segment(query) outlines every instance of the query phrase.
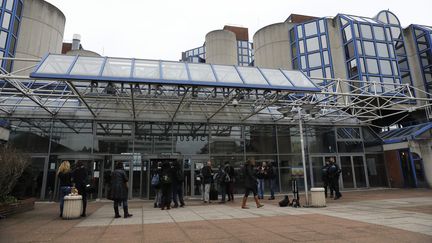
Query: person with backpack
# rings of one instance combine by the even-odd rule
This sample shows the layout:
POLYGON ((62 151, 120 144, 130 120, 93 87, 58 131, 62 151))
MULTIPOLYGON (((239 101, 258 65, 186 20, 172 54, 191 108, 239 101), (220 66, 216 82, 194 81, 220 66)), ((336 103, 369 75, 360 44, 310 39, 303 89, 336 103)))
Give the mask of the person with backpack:
POLYGON ((277 172, 275 167, 274 167, 272 162, 271 162, 267 165, 266 169, 267 173, 266 171, 267 178, 266 178, 269 182, 271 196, 270 196, 269 200, 274 200, 275 198, 275 190, 276 186, 277 172))
POLYGON ((165 210, 165 209, 169 210, 171 207, 172 186, 172 182, 173 180, 172 175, 172 171, 170 163, 166 161, 162 163, 162 167, 160 177, 161 191, 162 195, 161 200, 161 210, 165 210))
POLYGON ((162 207, 161 206, 161 200, 162 196, 160 182, 160 177, 162 169, 161 167, 162 163, 161 162, 157 162, 157 164, 156 168, 153 169, 152 174, 151 185, 155 192, 154 208, 162 207))
POLYGON ((326 164, 321 168, 321 177, 323 182, 323 186, 325 191, 325 196, 327 199, 328 195, 328 187, 330 190, 330 197, 333 198, 333 189, 330 185, 329 170, 330 165, 330 161, 328 160, 326 160, 326 164))
POLYGON ((173 201, 174 205, 173 208, 178 208, 180 201, 180 207, 184 207, 185 204, 183 198, 183 187, 184 175, 181 167, 179 162, 176 160, 173 164, 172 170, 173 178, 172 188, 173 194, 173 201))
POLYGON ((335 158, 330 158, 330 166, 328 170, 328 174, 330 183, 330 190, 332 190, 336 193, 335 194, 334 200, 336 200, 343 196, 342 195, 339 190, 339 176, 341 173, 341 171, 339 167, 336 163, 334 159, 335 158))
POLYGON ((224 170, 227 176, 226 181, 226 191, 228 195, 228 201, 234 202, 234 197, 233 195, 234 191, 235 175, 235 171, 228 161, 226 163, 225 161, 225 166, 224 170))
POLYGON ((203 178, 204 192, 204 203, 210 203, 210 190, 213 178, 213 172, 211 167, 211 163, 210 159, 207 163, 207 165, 202 168, 201 173, 203 178))
POLYGON ((243 169, 244 181, 245 194, 244 195, 241 206, 242 209, 248 209, 250 208, 246 206, 248 196, 249 196, 250 192, 252 192, 253 193, 257 208, 263 207, 265 205, 260 204, 259 199, 257 193, 257 183, 258 181, 256 177, 255 168, 255 159, 251 159, 246 162, 246 163, 243 169))

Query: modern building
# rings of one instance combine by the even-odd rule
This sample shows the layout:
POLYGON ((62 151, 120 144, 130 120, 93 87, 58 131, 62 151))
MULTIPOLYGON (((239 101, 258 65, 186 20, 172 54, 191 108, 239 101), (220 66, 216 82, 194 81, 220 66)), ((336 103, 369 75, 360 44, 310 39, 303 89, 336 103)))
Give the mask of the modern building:
POLYGON ((130 197, 152 198, 150 183, 152 170, 159 161, 176 160, 182 162, 185 175, 185 193, 190 196, 199 195, 197 172, 211 158, 215 167, 230 161, 239 174, 235 188, 240 193, 242 185, 241 168, 247 159, 271 162, 278 168, 278 191, 290 192, 293 179, 298 179, 301 187, 321 186, 321 168, 325 160, 335 157, 342 170, 341 186, 345 189, 394 186, 418 186, 431 185, 430 126, 419 125, 429 118, 431 99, 424 87, 430 70, 427 58, 430 52, 430 35, 427 27, 414 25, 403 31, 391 12, 383 11, 374 19, 341 14, 332 19, 298 15, 292 15, 284 22, 267 26, 254 33, 254 46, 250 43, 247 29, 229 26, 207 33, 204 46, 184 52, 180 62, 169 61, 103 57, 83 49, 78 35, 71 43, 62 45, 64 22, 64 15, 53 6, 41 0, 22 1, 23 12, 17 38, 18 44, 14 58, 1 60, 11 61, 11 70, 23 71, 19 73, 4 71, 0 76, 0 117, 3 137, 9 136, 7 142, 30 154, 33 170, 27 192, 42 199, 54 199, 59 188, 55 172, 62 160, 84 162, 97 189, 92 198, 105 198, 110 173, 116 162, 123 162, 129 175, 130 197), (407 129, 408 125, 422 126, 398 132, 380 133, 377 127, 387 128, 397 124, 407 129), (302 178, 297 178, 297 171, 304 172, 302 178), (409 31, 416 34, 409 37, 409 31))

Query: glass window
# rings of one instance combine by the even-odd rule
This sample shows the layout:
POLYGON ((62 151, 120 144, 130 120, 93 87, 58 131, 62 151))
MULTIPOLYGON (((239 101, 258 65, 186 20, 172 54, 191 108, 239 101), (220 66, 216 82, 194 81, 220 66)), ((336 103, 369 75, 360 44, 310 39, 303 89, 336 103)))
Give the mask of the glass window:
POLYGON ((394 90, 394 79, 392 78, 384 77, 383 80, 384 86, 383 84, 384 92, 386 92, 394 90))
POLYGON ((352 41, 348 43, 345 47, 345 51, 346 59, 348 60, 354 57, 355 52, 354 51, 354 45, 352 41))
POLYGON ((356 59, 354 59, 347 63, 349 76, 351 78, 359 74, 358 73, 357 63, 356 59))
POLYGON ((362 24, 361 23, 360 28, 362 33, 362 37, 365 38, 372 39, 372 33, 371 26, 362 24))
POLYGON ((362 58, 358 59, 360 60, 361 73, 366 73, 364 59, 362 58))
POLYGON ((317 27, 316 22, 312 22, 304 25, 305 31, 305 35, 308 36, 316 35, 318 33, 317 31, 317 27))
POLYGON ((358 24, 356 23, 354 23, 353 28, 354 28, 354 32, 356 37, 360 37, 359 33, 358 24))
POLYGON ((14 0, 7 0, 6 5, 5 6, 7 10, 12 11, 13 10, 13 6, 14 0))
POLYGON ((342 26, 344 26, 349 23, 348 22, 346 19, 342 18, 340 18, 342 26))
POLYGON ((9 29, 9 27, 11 15, 10 13, 4 12, 4 15, 2 24, 2 28, 7 29, 9 29))
POLYGON ((108 58, 108 59, 105 64, 105 65, 102 76, 121 77, 130 77, 131 75, 131 60, 127 59, 113 58, 108 58))
POLYGON ((374 44, 373 42, 365 41, 363 43, 365 51, 365 55, 372 56, 376 56, 376 54, 374 44))
POLYGON ((9 51, 13 56, 15 53, 14 54, 15 50, 16 38, 12 36, 11 36, 9 48, 9 51))
POLYGON ((394 14, 388 13, 389 21, 392 25, 393 24, 399 25, 399 22, 397 18, 394 14))
POLYGON ((292 52, 293 56, 297 56, 298 55, 297 52, 297 44, 295 43, 291 45, 292 49, 292 52))
POLYGON ((327 42, 326 35, 323 35, 319 38, 321 38, 321 44, 323 49, 327 48, 327 42))
POLYGON ((373 29, 374 29, 375 39, 377 40, 381 40, 385 41, 386 40, 385 37, 384 31, 383 27, 374 26, 373 29))
POLYGON ((343 127, 341 128, 337 128, 337 137, 339 141, 339 139, 343 139, 356 140, 361 139, 360 133, 360 129, 359 128, 347 127, 343 127))
POLYGON ((13 31, 13 33, 16 37, 18 35, 18 31, 19 23, 18 19, 15 19, 14 24, 13 31))
POLYGON ((161 63, 162 71, 163 75, 162 78, 168 80, 189 80, 186 68, 185 63, 170 62, 163 62, 161 63))
POLYGON ((290 41, 293 42, 295 41, 294 30, 295 29, 291 29, 290 32, 290 41))
POLYGON ((330 63, 329 58, 328 51, 324 51, 323 54, 324 63, 325 65, 329 65, 330 63))
POLYGON ((253 84, 264 85, 268 85, 267 81, 265 79, 262 75, 257 68, 245 67, 239 67, 237 68, 243 79, 246 84, 253 84))
POLYGON ((325 69, 325 73, 327 78, 331 78, 333 75, 331 73, 331 69, 332 68, 328 67, 326 68, 325 69))
POLYGON ((310 52, 314 51, 319 50, 319 46, 318 37, 313 37, 315 38, 310 38, 306 40, 307 48, 308 52, 310 52))
POLYGON ((303 69, 307 68, 306 62, 306 58, 303 54, 301 57, 301 68, 303 69))
POLYGON ((399 27, 393 27, 392 25, 391 29, 392 37, 395 38, 399 38, 397 39, 401 38, 400 36, 401 32, 399 27))
POLYGON ((322 69, 317 69, 315 70, 310 70, 309 74, 310 72, 310 75, 308 76, 312 77, 316 77, 320 78, 324 77, 323 74, 323 73, 322 69))
POLYGON ((368 67, 368 73, 378 74, 379 73, 377 60, 376 59, 372 59, 368 58, 367 60, 366 58, 367 69, 368 67))
POLYGON ((74 56, 67 56, 53 55, 49 55, 42 64, 37 71, 37 73, 47 73, 62 74, 66 74, 68 70, 75 58, 74 56))
POLYGON ((294 86, 301 87, 315 87, 315 86, 310 79, 306 77, 302 72, 298 71, 293 71, 283 70, 283 72, 290 80, 294 85, 294 86))
POLYGON ((387 57, 388 59, 389 55, 387 47, 387 44, 383 43, 376 43, 378 54, 378 56, 383 57, 387 57))
POLYGON ((159 79, 160 77, 160 72, 159 61, 136 60, 134 66, 133 77, 138 78, 155 79, 159 79))
POLYGON ((320 21, 319 19, 319 23, 320 31, 321 33, 325 33, 325 26, 324 21, 322 18, 320 21))
POLYGON ((233 66, 215 65, 213 65, 213 68, 217 77, 220 82, 234 83, 238 83, 243 84, 243 82, 240 77, 236 70, 233 66))
MULTIPOLYGON (((265 76, 271 85, 291 86, 292 86, 291 82, 283 75, 283 73, 276 69, 264 69, 265 68, 261 69, 261 71, 265 76)), ((296 62, 295 60, 294 62, 296 62)))
POLYGON ((6 46, 7 34, 8 36, 7 32, 3 31, 1 31, 0 34, 0 48, 3 48, 3 50, 6 46))
POLYGON ((86 57, 80 56, 73 67, 70 73, 72 75, 81 75, 98 76, 101 70, 104 60, 104 58, 96 57, 86 57))
POLYGON ((21 17, 22 8, 22 4, 21 1, 18 1, 17 12, 17 16, 20 17, 21 17))
POLYGON ((189 70, 191 77, 192 80, 197 81, 203 81, 216 82, 216 78, 214 76, 210 65, 198 64, 188 64, 189 70))
POLYGON ((298 24, 297 29, 298 38, 301 39, 303 38, 302 26, 300 24, 299 26, 298 24))
POLYGON ((351 26, 350 25, 346 26, 343 30, 343 33, 344 41, 347 42, 352 39, 352 37, 351 26))
POLYGON ((393 71, 395 75, 399 75, 398 66, 396 62, 397 61, 392 61, 393 71))
POLYGON ((336 142, 334 128, 332 127, 317 126, 313 126, 306 130, 307 142, 308 147, 310 153, 332 153, 336 152, 336 142))
POLYGON ((304 53, 305 53, 304 45, 304 41, 302 40, 300 41, 299 42, 299 50, 301 54, 304 53))
POLYGON ((390 55, 391 58, 395 58, 394 49, 393 45, 388 44, 390 55))
POLYGON ((320 53, 313 53, 315 54, 310 54, 308 55, 309 67, 311 68, 315 67, 322 66, 321 60, 321 56, 320 53))
POLYGON ((386 60, 380 60, 381 69, 381 73, 384 75, 390 75, 394 74, 392 72, 390 61, 386 60))

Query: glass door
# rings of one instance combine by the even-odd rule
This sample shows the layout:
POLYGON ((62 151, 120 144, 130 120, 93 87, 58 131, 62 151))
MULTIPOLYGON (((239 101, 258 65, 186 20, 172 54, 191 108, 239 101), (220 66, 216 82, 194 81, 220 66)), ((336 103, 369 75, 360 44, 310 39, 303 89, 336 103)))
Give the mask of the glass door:
POLYGON ((340 168, 342 172, 341 175, 343 184, 343 188, 352 188, 356 187, 354 185, 353 168, 351 158, 351 156, 340 156, 340 168))
POLYGON ((363 156, 352 156, 352 159, 354 168, 355 184, 356 188, 365 187, 367 187, 367 181, 365 173, 366 173, 365 168, 363 156))
POLYGON ((321 187, 323 186, 322 175, 322 170, 321 170, 324 164, 324 157, 320 156, 318 157, 310 157, 312 170, 312 179, 313 183, 312 183, 311 187, 321 187))

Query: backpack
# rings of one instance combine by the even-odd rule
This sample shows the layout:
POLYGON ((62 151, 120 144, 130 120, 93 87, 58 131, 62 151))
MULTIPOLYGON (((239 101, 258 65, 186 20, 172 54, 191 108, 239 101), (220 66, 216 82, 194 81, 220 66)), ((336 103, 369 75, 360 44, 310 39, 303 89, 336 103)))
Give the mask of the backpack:
POLYGON ((283 200, 280 201, 279 204, 280 207, 287 207, 289 204, 289 200, 288 195, 285 195, 283 200))
POLYGON ((160 180, 162 184, 170 184, 172 182, 172 178, 167 174, 169 173, 165 173, 161 176, 160 180))
POLYGON ((151 185, 154 186, 158 186, 160 182, 160 178, 158 173, 157 173, 155 174, 154 174, 151 180, 151 185))

